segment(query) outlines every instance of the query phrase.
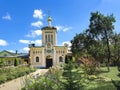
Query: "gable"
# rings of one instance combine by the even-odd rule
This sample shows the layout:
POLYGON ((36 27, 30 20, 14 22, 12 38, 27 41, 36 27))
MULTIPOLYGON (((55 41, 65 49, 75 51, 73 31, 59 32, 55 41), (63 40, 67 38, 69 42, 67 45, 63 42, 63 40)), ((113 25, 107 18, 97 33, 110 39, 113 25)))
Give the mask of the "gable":
POLYGON ((15 54, 12 53, 8 51, 4 50, 1 52, 0 53, 0 57, 15 57, 15 54))

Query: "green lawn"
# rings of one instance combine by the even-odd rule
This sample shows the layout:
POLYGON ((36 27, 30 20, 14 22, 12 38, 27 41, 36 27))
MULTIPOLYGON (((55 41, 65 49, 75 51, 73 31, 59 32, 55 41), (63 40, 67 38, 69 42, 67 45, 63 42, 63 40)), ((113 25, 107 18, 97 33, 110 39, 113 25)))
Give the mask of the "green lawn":
POLYGON ((110 72, 108 72, 106 67, 102 67, 104 68, 101 68, 101 73, 96 76, 99 77, 106 79, 105 80, 101 79, 102 80, 91 80, 89 84, 88 85, 85 90, 120 90, 120 77, 118 76, 119 74, 119 70, 118 72, 117 67, 110 67, 110 72))
POLYGON ((110 78, 113 80, 120 80, 120 77, 117 75, 119 75, 119 71, 118 71, 117 67, 110 67, 110 72, 107 72, 107 68, 105 67, 103 68, 101 68, 101 74, 100 72, 99 76, 102 76, 110 78))

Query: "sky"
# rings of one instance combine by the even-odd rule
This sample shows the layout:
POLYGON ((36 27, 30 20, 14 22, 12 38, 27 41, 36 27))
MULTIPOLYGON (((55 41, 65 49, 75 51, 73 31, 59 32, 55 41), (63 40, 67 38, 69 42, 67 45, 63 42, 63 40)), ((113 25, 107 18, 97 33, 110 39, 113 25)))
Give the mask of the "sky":
POLYGON ((76 33, 80 33, 87 29, 89 25, 90 13, 93 12, 99 11, 101 13, 105 15, 109 15, 113 14, 116 20, 115 24, 114 22, 115 27, 114 31, 118 33, 120 33, 120 0, 0 0, 0 51, 4 50, 8 50, 9 51, 14 52, 17 50, 22 53, 27 52, 28 52, 29 48, 28 47, 29 44, 34 43, 37 45, 35 46, 41 46, 42 42, 42 35, 41 28, 46 26, 48 25, 47 20, 48 16, 51 16, 52 20, 52 26, 56 27, 57 29, 57 45, 64 45, 64 43, 68 43, 70 46, 70 39, 71 41, 76 34, 76 33))

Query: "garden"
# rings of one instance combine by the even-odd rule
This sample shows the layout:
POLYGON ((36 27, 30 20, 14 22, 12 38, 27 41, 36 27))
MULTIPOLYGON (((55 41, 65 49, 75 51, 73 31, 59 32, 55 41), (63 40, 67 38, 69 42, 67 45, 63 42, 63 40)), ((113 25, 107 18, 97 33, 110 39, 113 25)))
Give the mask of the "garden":
POLYGON ((16 67, 4 67, 0 68, 0 84, 4 83, 13 79, 26 75, 30 73, 31 72, 33 72, 37 69, 26 66, 18 66, 16 67))
MULTIPOLYGON (((51 68, 49 70, 45 75, 42 75, 35 78, 31 77, 27 78, 26 80, 25 87, 21 89, 24 90, 119 90, 120 88, 120 78, 119 76, 120 72, 118 71, 118 67, 110 67, 111 71, 109 72, 107 71, 107 67, 101 67, 101 68, 98 72, 97 68, 96 71, 91 74, 87 73, 86 70, 87 70, 85 66, 83 64, 79 65, 75 62, 74 61, 70 61, 67 65, 66 63, 63 67, 58 66, 54 66, 51 68)), ((91 67, 89 70, 92 69, 91 67)))

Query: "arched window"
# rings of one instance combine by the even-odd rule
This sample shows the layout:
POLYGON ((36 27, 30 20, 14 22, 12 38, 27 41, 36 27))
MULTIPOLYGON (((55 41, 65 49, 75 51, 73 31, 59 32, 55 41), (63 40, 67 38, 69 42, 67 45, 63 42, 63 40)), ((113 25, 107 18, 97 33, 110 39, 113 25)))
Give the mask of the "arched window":
POLYGON ((47 35, 45 35, 45 42, 47 42, 47 35))
POLYGON ((59 58, 59 62, 63 62, 63 57, 61 55, 59 58))
POLYGON ((33 54, 35 54, 35 51, 33 51, 33 54))
POLYGON ((39 62, 39 57, 36 57, 36 62, 39 62))

